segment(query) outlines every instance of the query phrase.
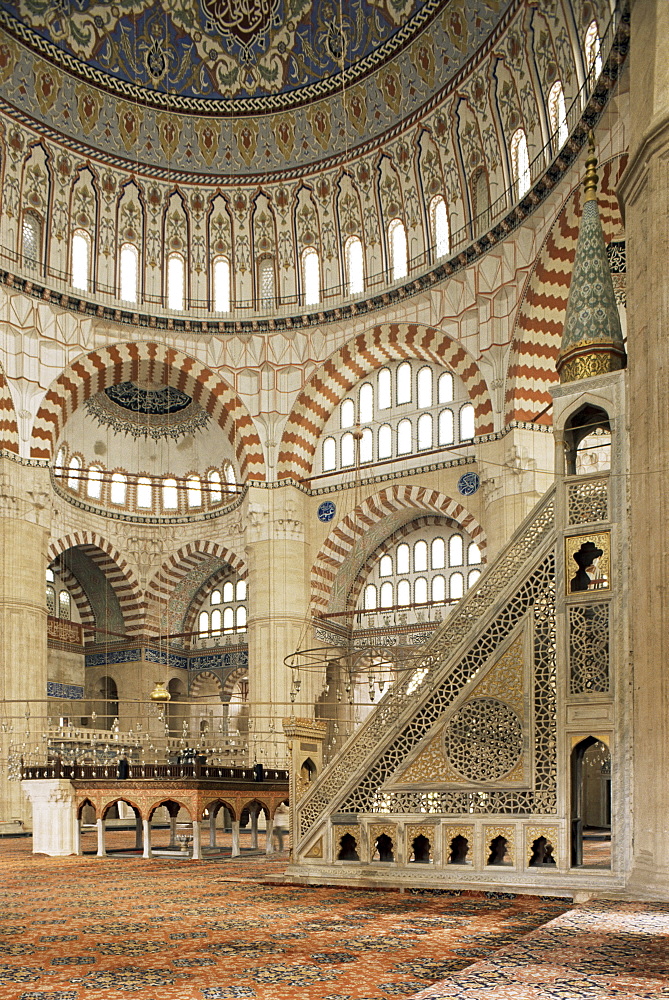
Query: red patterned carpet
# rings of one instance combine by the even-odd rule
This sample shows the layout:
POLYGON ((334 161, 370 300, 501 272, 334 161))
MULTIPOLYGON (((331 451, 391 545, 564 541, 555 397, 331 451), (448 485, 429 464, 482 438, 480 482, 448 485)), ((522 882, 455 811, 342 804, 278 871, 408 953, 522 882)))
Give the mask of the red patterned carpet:
MULTIPOLYGON (((669 926, 669 906, 597 903, 567 912, 564 900, 478 893, 445 894, 360 891, 275 884, 285 867, 286 855, 273 859, 249 852, 233 861, 225 854, 202 862, 122 856, 53 859, 32 855, 30 839, 0 839, 0 859, 4 875, 0 889, 0 1000, 236 1000, 393 1000, 416 997, 510 1000, 514 998, 608 1000, 668 997, 666 935, 669 926)), ((110 834, 110 847, 135 842, 130 834, 110 834)))

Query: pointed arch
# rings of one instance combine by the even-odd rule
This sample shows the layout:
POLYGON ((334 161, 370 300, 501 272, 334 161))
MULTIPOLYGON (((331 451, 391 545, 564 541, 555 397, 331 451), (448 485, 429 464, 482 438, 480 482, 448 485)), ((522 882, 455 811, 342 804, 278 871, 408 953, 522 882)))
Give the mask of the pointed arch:
MULTIPOLYGON (((118 602, 125 629, 128 635, 142 635, 145 615, 145 602, 137 577, 125 559, 113 545, 94 532, 86 531, 78 531, 64 536, 51 542, 48 549, 48 562, 60 561, 60 557, 69 549, 79 549, 92 561, 108 583, 118 602)), ((91 611, 96 618, 93 606, 91 611)))
POLYGON ((223 698, 223 686, 220 677, 212 671, 206 669, 197 673, 191 682, 189 694, 191 698, 197 698, 202 688, 204 682, 213 683, 217 690, 222 702, 223 698))
POLYGON ((16 413, 9 385, 3 372, 0 367, 0 451, 7 451, 15 454, 19 454, 19 437, 16 413))
POLYGON ((487 543, 485 532, 475 517, 459 502, 435 490, 417 486, 394 485, 366 499, 336 525, 324 541, 314 563, 311 573, 311 604, 315 611, 344 611, 351 587, 365 562, 384 540, 406 522, 414 519, 417 511, 439 514, 448 518, 459 528, 464 530, 479 545, 484 561, 487 543))
MULTIPOLYGON (((551 402, 550 387, 559 381, 555 365, 562 336, 582 209, 580 183, 569 195, 553 224, 537 257, 517 313, 507 380, 505 421, 535 421, 545 424, 551 424, 551 415, 538 416, 551 402)), ((622 230, 622 219, 615 189, 627 161, 626 154, 608 160, 601 169, 601 180, 598 201, 604 236, 607 243, 622 230)))
POLYGON ((113 384, 139 380, 173 385, 194 398, 219 425, 233 446, 243 479, 265 480, 265 466, 261 443, 249 412, 235 391, 214 371, 195 358, 175 349, 153 342, 136 342, 115 344, 81 356, 63 371, 47 390, 35 421, 31 441, 31 458, 50 459, 63 426, 70 415, 91 396, 113 384))
POLYGON ((477 363, 464 347, 449 337, 444 331, 419 324, 390 323, 377 326, 347 341, 324 362, 311 377, 297 398, 285 427, 278 455, 278 479, 305 478, 311 474, 315 452, 321 432, 334 408, 360 379, 389 361, 411 358, 420 358, 446 366, 461 378, 475 407, 476 431, 478 435, 493 432, 491 399, 486 382, 477 363))

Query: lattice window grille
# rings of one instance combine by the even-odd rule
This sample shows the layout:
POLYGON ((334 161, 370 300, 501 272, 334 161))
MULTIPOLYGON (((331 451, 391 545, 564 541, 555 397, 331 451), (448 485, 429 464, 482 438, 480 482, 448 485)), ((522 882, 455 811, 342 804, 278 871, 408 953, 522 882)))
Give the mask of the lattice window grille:
POLYGON ((610 685, 609 672, 610 613, 608 603, 594 603, 581 606, 569 606, 569 615, 570 693, 574 695, 587 694, 608 694, 610 685))
POLYGON ((523 750, 523 732, 521 720, 513 709, 493 697, 473 699, 465 703, 451 718, 444 735, 444 749, 453 768, 470 781, 498 781, 513 768, 520 758, 523 750))
MULTIPOLYGON (((524 564, 542 545, 554 526, 554 491, 551 492, 527 524, 522 535, 505 549, 435 635, 417 663, 413 677, 420 676, 420 681, 410 694, 411 680, 384 698, 300 806, 300 831, 304 835, 327 810, 333 800, 378 746, 390 737, 397 724, 398 718, 418 706, 425 694, 436 682, 435 673, 445 666, 454 652, 488 612, 492 612, 502 593, 524 564)), ((471 810, 490 812, 549 812, 555 809, 555 781, 549 788, 536 786, 534 792, 522 793, 505 792, 499 802, 497 793, 490 793, 483 803, 479 793, 431 793, 429 798, 422 793, 403 793, 406 811, 428 811, 461 813, 471 810)), ((544 668, 545 675, 536 667, 536 675, 541 681, 544 693, 538 716, 544 725, 544 730, 536 729, 535 742, 537 755, 547 752, 555 753, 555 679, 554 558, 550 556, 551 572, 546 584, 551 596, 547 599, 549 611, 535 623, 535 657, 549 656, 553 661, 544 668)), ((429 721, 432 698, 422 710, 424 721, 418 719, 421 736, 443 711, 444 707, 439 708, 429 721)), ((370 799, 361 811, 371 807, 375 791, 385 780, 385 776, 374 783, 370 799)), ((549 774, 555 775, 555 761, 546 765, 549 774)), ((535 617, 542 604, 537 591, 535 617)), ((389 774, 399 766, 399 758, 390 766, 389 774)), ((528 608, 529 604, 514 619, 514 625, 528 608)), ((504 634, 497 640, 497 646, 510 630, 503 630, 504 634)), ((403 760, 407 751, 401 750, 403 760)), ((350 811, 343 807, 338 811, 350 811)))
POLYGON ((572 482, 568 484, 568 523, 572 525, 608 521, 608 479, 596 479, 579 482, 572 482))

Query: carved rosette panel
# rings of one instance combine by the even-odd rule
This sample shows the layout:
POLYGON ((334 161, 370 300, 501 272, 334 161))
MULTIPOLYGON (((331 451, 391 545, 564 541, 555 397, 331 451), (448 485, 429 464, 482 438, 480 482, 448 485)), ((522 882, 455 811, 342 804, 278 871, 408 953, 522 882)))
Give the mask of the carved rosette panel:
POLYGON ((533 852, 533 844, 538 838, 543 837, 553 846, 553 856, 556 862, 556 866, 560 864, 559 851, 559 828, 556 826, 526 826, 524 833, 524 863, 527 868, 533 852))
POLYGON ((445 730, 444 741, 446 754, 452 766, 467 779, 478 782, 497 781, 514 768, 520 760, 523 749, 523 733, 521 720, 509 706, 493 698, 476 698, 462 706, 454 715, 445 730))
POLYGON ((408 824, 405 828, 405 856, 407 860, 411 857, 413 849, 412 846, 413 840, 420 835, 426 837, 430 844, 430 852, 431 860, 435 860, 435 853, 438 847, 437 836, 437 829, 436 825, 415 824, 408 824))
POLYGON ((567 487, 568 524, 575 525, 608 521, 608 478, 570 482, 567 487))
POLYGON ((507 852, 505 861, 513 867, 516 863, 515 859, 516 853, 516 830, 514 826, 494 825, 486 825, 484 828, 484 856, 483 861, 486 865, 490 851, 490 845, 493 840, 500 836, 504 837, 507 842, 507 852))

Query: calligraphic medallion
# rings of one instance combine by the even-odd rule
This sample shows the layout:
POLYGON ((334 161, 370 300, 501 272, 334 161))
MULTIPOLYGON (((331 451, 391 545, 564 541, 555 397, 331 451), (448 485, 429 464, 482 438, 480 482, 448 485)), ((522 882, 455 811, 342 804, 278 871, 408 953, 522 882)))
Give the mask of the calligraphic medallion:
POLYGON ((224 36, 235 40, 245 47, 253 44, 256 39, 266 33, 270 27, 280 7, 280 0, 201 0, 204 11, 224 36))

